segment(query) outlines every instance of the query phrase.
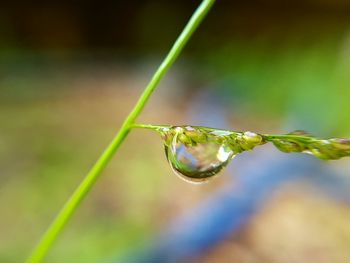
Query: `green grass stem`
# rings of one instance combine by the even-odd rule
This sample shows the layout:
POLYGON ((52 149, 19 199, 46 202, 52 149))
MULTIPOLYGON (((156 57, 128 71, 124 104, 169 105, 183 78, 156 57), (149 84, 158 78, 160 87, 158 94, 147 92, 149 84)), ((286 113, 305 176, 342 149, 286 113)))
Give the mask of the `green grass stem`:
POLYGON ((77 188, 65 204, 44 234, 26 262, 29 263, 37 263, 41 262, 71 217, 94 184, 131 130, 133 124, 141 112, 162 78, 167 72, 181 52, 192 35, 211 8, 215 0, 204 0, 196 10, 161 64, 158 68, 132 110, 126 118, 117 134, 77 188))

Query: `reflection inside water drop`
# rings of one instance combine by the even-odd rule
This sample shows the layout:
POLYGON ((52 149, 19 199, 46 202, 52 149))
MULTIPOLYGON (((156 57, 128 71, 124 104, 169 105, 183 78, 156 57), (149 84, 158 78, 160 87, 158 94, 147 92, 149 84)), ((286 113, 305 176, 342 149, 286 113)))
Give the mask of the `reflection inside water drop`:
POLYGON ((168 133, 165 145, 165 150, 167 158, 174 172, 181 178, 187 181, 196 183, 205 182, 221 171, 234 156, 234 152, 229 146, 224 137, 209 134, 189 126, 185 127, 177 127, 172 130, 172 133, 168 133))

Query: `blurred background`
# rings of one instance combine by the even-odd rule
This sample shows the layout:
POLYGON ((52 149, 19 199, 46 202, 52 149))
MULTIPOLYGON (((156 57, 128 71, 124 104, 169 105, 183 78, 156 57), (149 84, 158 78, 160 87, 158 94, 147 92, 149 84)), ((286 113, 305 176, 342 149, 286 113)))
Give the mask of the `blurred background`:
MULTIPOLYGON (((57 212, 113 137, 150 78, 200 1, 85 1, 13 2, 0 5, 0 263, 23 262, 57 212)), ((134 130, 129 136, 50 252, 45 262, 233 262, 240 263, 263 262, 350 262, 350 159, 324 162, 303 154, 284 154, 267 145, 235 158, 224 173, 207 184, 198 186, 184 182, 173 174, 165 158, 161 139, 156 133, 146 130, 134 130)), ((345 0, 309 0, 283 1, 273 0, 229 1, 219 0, 193 37, 172 69, 162 82, 140 117, 140 122, 155 124, 187 124, 270 133, 280 133, 303 129, 321 137, 350 137, 349 109, 350 85, 350 2, 345 0)))

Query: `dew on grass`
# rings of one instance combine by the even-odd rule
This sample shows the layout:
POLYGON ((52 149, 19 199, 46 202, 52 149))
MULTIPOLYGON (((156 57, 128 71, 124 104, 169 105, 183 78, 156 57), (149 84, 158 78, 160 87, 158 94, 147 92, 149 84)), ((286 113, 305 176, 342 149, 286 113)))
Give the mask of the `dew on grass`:
POLYGON ((199 183, 206 182, 219 173, 229 162, 236 154, 228 142, 227 133, 219 135, 214 130, 214 134, 189 126, 179 127, 173 127, 165 136, 165 150, 166 156, 172 169, 180 178, 192 183, 199 183))

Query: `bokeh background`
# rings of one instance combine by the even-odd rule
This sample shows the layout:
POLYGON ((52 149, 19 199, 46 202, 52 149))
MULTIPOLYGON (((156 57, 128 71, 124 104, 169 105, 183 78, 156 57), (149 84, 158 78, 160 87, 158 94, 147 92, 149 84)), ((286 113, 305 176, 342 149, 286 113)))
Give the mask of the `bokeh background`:
MULTIPOLYGON (((0 263, 23 262, 50 222, 116 132, 162 59, 200 1, 48 1, 40 3, 15 1, 0 4, 0 263)), ((267 145, 234 159, 223 175, 204 185, 191 185, 174 176, 165 158, 161 139, 153 131, 135 130, 130 135, 60 237, 45 262, 233 262, 240 263, 263 262, 350 262, 350 163, 348 159, 326 162, 301 154, 283 154, 267 145)), ((195 34, 175 65, 162 82, 140 117, 140 122, 155 124, 189 124, 270 133, 287 132, 297 129, 304 129, 320 137, 350 137, 349 105, 350 91, 350 2, 345 0, 278 1, 274 0, 228 1, 218 0, 213 9, 195 34)))

